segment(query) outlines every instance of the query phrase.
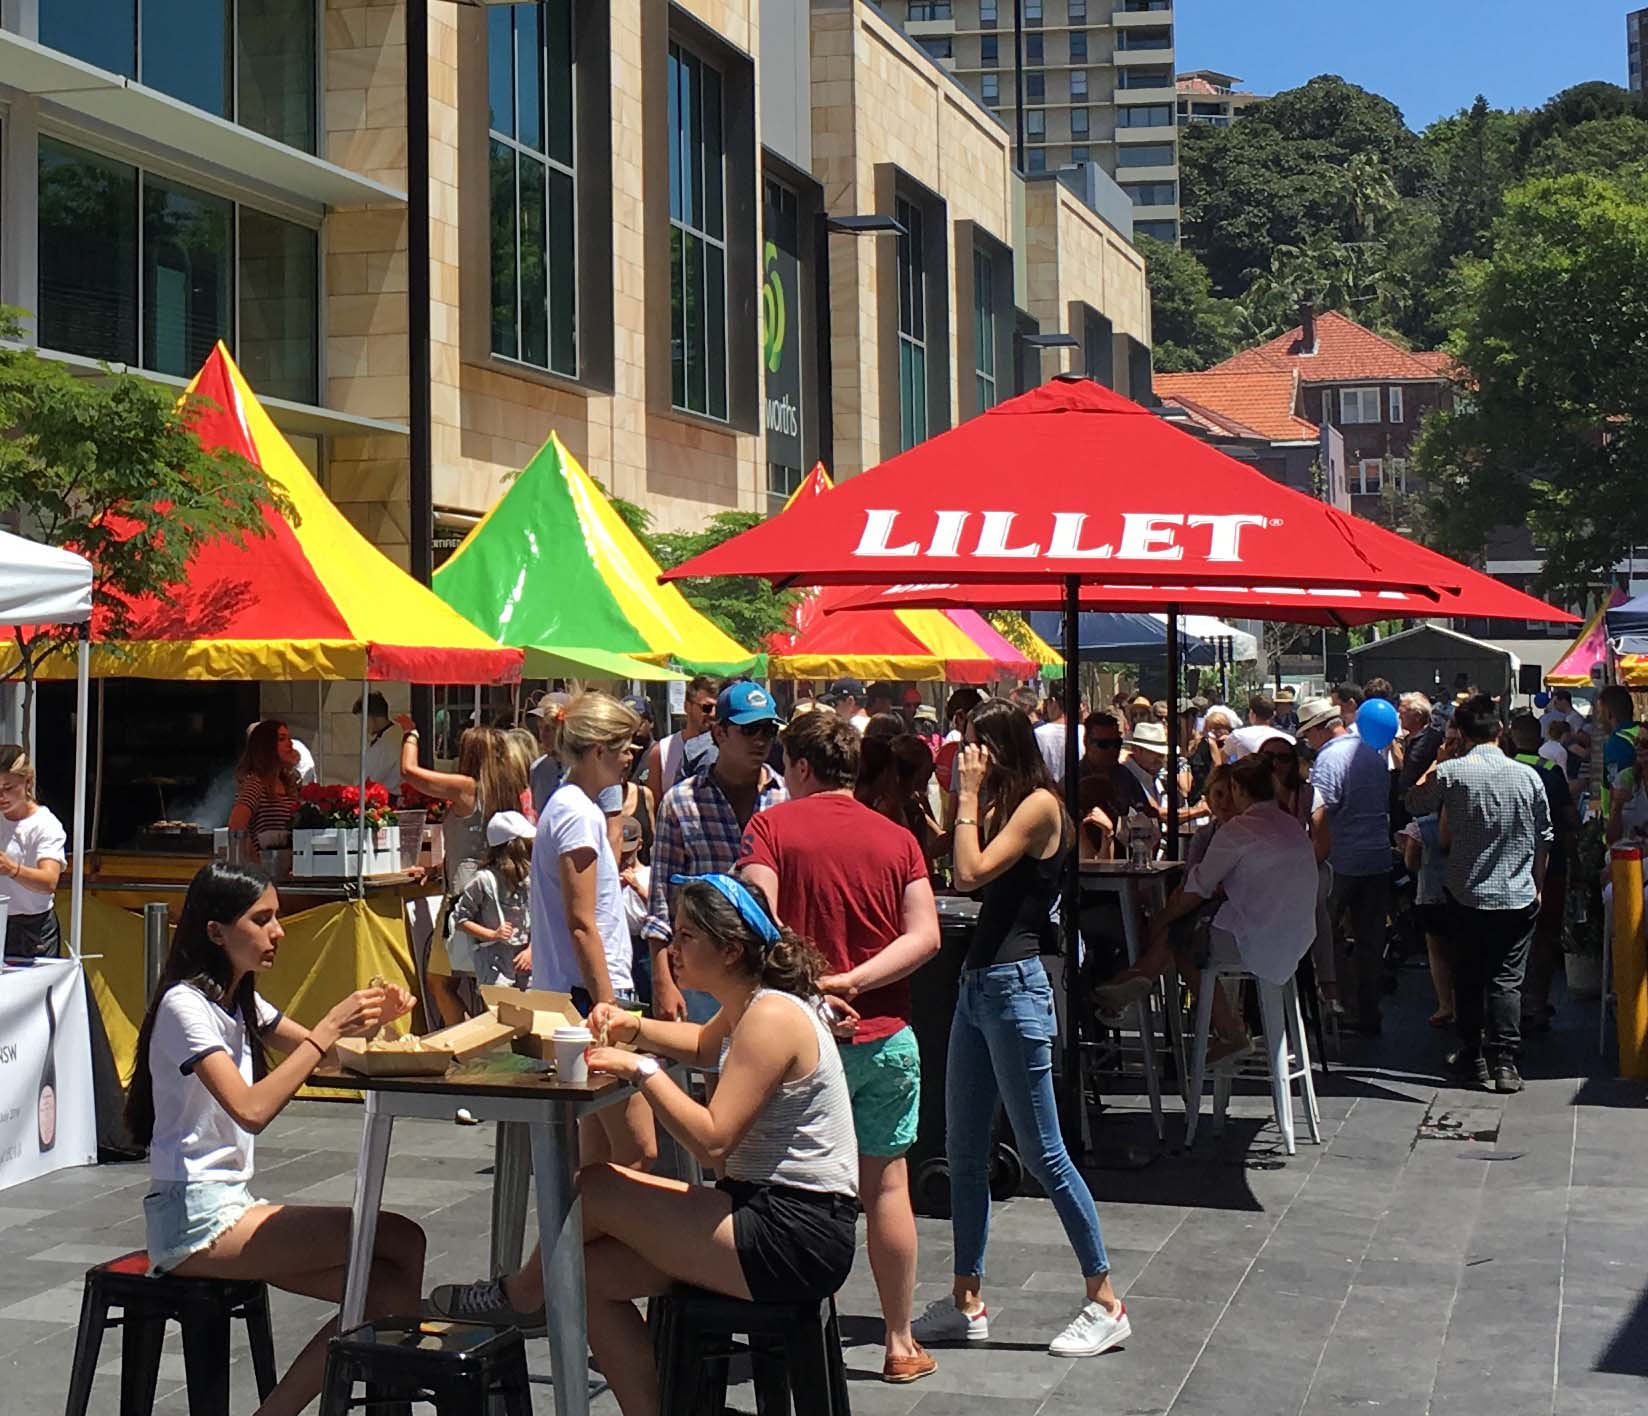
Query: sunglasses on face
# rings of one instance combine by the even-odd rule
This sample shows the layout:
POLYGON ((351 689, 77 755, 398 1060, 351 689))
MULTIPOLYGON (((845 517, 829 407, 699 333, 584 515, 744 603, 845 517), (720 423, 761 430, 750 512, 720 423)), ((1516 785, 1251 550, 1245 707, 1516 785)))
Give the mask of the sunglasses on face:
POLYGON ((754 739, 775 737, 779 729, 777 722, 772 720, 764 720, 758 722, 735 725, 740 733, 747 738, 754 739))

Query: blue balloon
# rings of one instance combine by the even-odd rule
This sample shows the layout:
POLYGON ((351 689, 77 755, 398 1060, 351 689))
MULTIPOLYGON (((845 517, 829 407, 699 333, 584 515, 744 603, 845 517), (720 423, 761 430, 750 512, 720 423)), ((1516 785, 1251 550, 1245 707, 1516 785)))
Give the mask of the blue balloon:
POLYGON ((1361 704, 1355 717, 1359 734, 1368 745, 1378 751, 1382 751, 1389 746, 1396 736, 1399 724, 1396 708, 1384 698, 1370 698, 1361 704))
POLYGON ((1534 694, 1533 701, 1535 707, 1541 710, 1547 709, 1551 701, 1551 695, 1547 692, 1541 691, 1534 694))

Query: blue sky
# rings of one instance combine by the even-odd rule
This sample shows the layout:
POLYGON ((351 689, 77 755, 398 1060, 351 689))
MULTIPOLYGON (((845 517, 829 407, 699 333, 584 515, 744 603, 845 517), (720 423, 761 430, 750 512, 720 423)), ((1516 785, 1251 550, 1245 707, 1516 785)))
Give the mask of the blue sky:
POLYGON ((1265 93, 1300 85, 1319 73, 1335 73, 1395 102, 1415 129, 1467 106, 1482 92, 1495 107, 1533 107, 1572 84, 1596 79, 1625 84, 1625 14, 1646 0, 1347 0, 1175 0, 1178 69, 1212 68, 1241 76, 1250 90, 1265 93))

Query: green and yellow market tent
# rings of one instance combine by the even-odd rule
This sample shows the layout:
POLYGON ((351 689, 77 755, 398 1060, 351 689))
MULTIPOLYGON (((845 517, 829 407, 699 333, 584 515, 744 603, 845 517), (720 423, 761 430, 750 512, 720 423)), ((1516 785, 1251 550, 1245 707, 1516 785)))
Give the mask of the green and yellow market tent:
POLYGON ((433 577, 434 591, 467 620, 499 642, 525 651, 524 674, 533 677, 588 676, 647 679, 679 677, 677 672, 731 674, 763 670, 764 656, 749 653, 690 605, 677 587, 659 583, 660 567, 555 433, 549 439, 433 577))

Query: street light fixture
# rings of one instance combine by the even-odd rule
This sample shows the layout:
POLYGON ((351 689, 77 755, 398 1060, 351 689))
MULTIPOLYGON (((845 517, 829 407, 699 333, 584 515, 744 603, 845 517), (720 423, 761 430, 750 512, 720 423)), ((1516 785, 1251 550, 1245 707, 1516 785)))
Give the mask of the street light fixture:
POLYGON ((908 234, 904 226, 893 217, 880 214, 825 216, 826 231, 832 234, 867 235, 892 234, 903 237, 908 234))
POLYGON ((904 239, 909 235, 905 226, 893 217, 885 214, 850 214, 833 216, 821 211, 817 217, 819 234, 815 244, 815 321, 817 328, 817 354, 819 413, 817 422, 819 459, 828 467, 833 465, 833 383, 831 365, 831 334, 828 235, 837 234, 857 237, 891 235, 904 239))

